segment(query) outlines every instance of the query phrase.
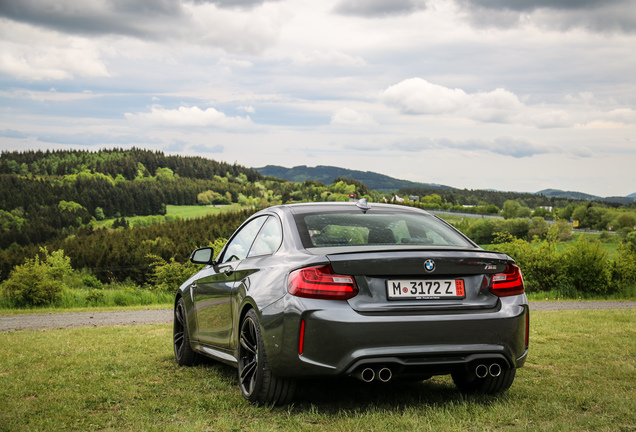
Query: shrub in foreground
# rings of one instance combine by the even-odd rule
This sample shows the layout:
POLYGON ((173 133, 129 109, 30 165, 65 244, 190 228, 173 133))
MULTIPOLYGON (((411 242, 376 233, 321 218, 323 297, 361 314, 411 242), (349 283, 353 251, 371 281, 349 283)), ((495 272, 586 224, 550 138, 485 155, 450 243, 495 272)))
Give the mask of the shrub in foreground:
POLYGON ((608 258, 608 254, 602 247, 599 241, 590 241, 581 237, 574 244, 570 246, 564 251, 563 256, 565 275, 567 279, 578 292, 589 293, 607 294, 611 292, 610 277, 610 267, 608 258))
POLYGON ((41 252, 44 256, 43 260, 37 255, 32 259, 28 259, 24 264, 16 266, 10 274, 8 279, 0 285, 0 292, 3 297, 7 298, 9 302, 18 307, 47 305, 55 301, 66 287, 62 279, 73 271, 70 265, 70 259, 64 255, 64 251, 59 250, 49 254, 46 248, 41 248, 41 252))

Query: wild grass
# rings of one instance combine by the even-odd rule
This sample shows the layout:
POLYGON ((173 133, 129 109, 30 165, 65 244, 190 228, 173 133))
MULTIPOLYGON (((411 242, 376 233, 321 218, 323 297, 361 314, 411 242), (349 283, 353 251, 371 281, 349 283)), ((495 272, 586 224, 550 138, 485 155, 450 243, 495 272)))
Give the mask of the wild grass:
POLYGON ((623 288, 621 291, 609 294, 583 293, 574 290, 570 287, 566 287, 562 289, 556 289, 546 292, 526 292, 527 297, 531 301, 573 300, 596 301, 636 301, 636 285, 632 285, 623 288))
POLYGON ((533 312, 531 316, 531 351, 525 367, 519 370, 513 387, 503 395, 491 397, 461 395, 447 377, 437 377, 421 383, 392 383, 380 386, 372 386, 353 380, 327 381, 304 383, 304 389, 293 405, 281 407, 253 407, 243 400, 238 389, 235 369, 215 363, 189 368, 179 368, 173 360, 170 325, 131 326, 35 331, 0 332, 0 431, 30 430, 47 431, 71 430, 174 431, 353 431, 413 431, 633 431, 636 423, 636 344, 636 312, 632 310, 533 312))
POLYGON ((117 307, 161 305, 168 308, 174 303, 174 293, 158 292, 140 288, 133 285, 127 285, 116 284, 112 286, 106 285, 104 289, 82 288, 66 288, 62 290, 61 294, 52 304, 44 306, 24 306, 17 309, 11 299, 0 295, 0 315, 7 315, 14 311, 22 311, 26 313, 47 313, 53 310, 64 312, 76 311, 85 308, 93 311, 100 308, 107 308, 111 310, 117 307))

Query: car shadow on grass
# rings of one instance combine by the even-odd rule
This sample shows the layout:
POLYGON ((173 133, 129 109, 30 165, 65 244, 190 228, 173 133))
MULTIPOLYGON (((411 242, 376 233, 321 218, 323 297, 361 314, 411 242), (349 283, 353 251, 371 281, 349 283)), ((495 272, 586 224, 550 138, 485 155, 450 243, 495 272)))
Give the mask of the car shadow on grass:
POLYGON ((426 406, 439 406, 452 405, 467 402, 488 404, 506 395, 498 396, 468 395, 459 392, 451 382, 441 377, 435 377, 425 381, 404 381, 397 379, 387 383, 366 383, 350 377, 340 379, 301 382, 294 404, 297 409, 308 410, 318 407, 328 412, 336 412, 344 410, 361 411, 376 411, 380 409, 398 410, 426 406))
MULTIPOLYGON (((507 400, 506 393, 498 395, 472 395, 459 392, 449 377, 434 377, 425 381, 412 381, 395 379, 387 383, 365 383, 351 376, 337 379, 320 379, 299 381, 295 397, 289 406, 269 407, 274 410, 289 410, 293 405, 293 412, 299 413, 319 410, 326 413, 337 413, 343 411, 376 411, 380 409, 401 410, 426 406, 441 407, 466 403, 485 405, 507 400)), ((238 385, 237 370, 233 367, 210 360, 204 360, 202 366, 209 368, 211 373, 218 374, 219 379, 235 387, 236 391, 240 392, 238 385)))

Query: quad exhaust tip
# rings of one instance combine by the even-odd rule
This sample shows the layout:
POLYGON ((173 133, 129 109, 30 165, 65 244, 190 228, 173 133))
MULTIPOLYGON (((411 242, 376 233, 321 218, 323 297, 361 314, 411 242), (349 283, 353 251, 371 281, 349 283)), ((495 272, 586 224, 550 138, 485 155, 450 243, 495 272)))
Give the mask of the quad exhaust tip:
POLYGON ((369 383, 376 380, 385 383, 391 380, 393 375, 391 369, 387 367, 381 367, 375 369, 368 367, 361 370, 354 375, 362 381, 369 383))
POLYGON ((496 377, 500 376, 502 371, 501 366, 497 363, 493 363, 489 365, 484 364, 480 364, 475 367, 475 375, 479 378, 486 378, 487 376, 496 377))
POLYGON ((367 383, 372 382, 375 378, 375 371, 371 368, 365 368, 358 374, 358 378, 367 383))
POLYGON ((380 381, 385 383, 391 380, 392 376, 392 372, 389 368, 385 367, 383 367, 378 371, 377 376, 380 381))

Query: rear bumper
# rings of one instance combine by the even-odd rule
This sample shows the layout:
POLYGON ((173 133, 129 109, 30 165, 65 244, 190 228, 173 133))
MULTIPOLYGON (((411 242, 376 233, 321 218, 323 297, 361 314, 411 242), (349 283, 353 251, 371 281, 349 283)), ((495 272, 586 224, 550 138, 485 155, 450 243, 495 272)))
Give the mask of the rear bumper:
POLYGON ((497 308, 490 310, 437 314, 433 312, 419 314, 381 315, 363 315, 352 310, 346 302, 330 302, 328 306, 321 300, 292 299, 292 313, 281 313, 282 323, 270 332, 265 331, 265 341, 279 341, 265 344, 270 366, 275 374, 282 377, 324 377, 350 375, 365 367, 390 367, 395 374, 446 374, 482 361, 496 362, 506 369, 522 367, 528 353, 525 345, 527 304, 524 296, 502 298, 497 308), (301 355, 300 338, 301 320, 305 322, 301 355))

